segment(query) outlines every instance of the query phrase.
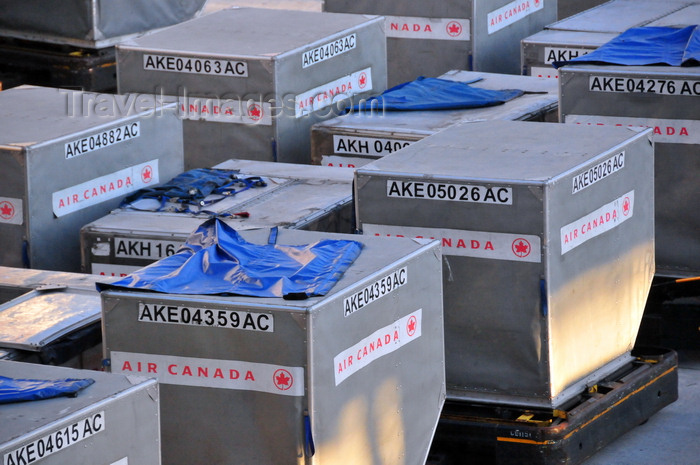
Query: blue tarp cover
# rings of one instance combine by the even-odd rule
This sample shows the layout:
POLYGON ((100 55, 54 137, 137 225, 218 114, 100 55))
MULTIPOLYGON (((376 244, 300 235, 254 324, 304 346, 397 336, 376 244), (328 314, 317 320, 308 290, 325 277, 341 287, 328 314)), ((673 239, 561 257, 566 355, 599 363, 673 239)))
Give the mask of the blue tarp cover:
POLYGON ((50 380, 28 379, 17 379, 0 376, 0 404, 7 403, 38 400, 46 399, 63 396, 72 396, 77 394, 81 390, 95 382, 92 378, 82 379, 66 379, 50 380))
POLYGON ((569 64, 578 64, 582 63, 595 64, 642 65, 696 66, 700 60, 700 28, 696 25, 683 28, 659 27, 642 27, 629 29, 610 41, 588 54, 577 57, 569 61, 555 62, 552 65, 556 68, 569 64))
POLYGON ((371 97, 365 102, 354 106, 352 110, 393 110, 397 111, 463 109, 499 105, 522 95, 524 91, 515 89, 497 90, 490 90, 473 87, 468 83, 435 78, 418 77, 416 80, 401 84, 387 90, 378 96, 371 97))
POLYGON ((273 228, 269 243, 262 245, 247 242, 232 228, 218 219, 211 219, 201 225, 175 254, 134 272, 119 281, 110 284, 98 283, 98 290, 114 287, 137 289, 176 294, 226 294, 265 297, 303 298, 326 294, 360 254, 362 247, 360 242, 345 240, 321 240, 310 244, 293 246, 275 244, 277 229, 273 228))
POLYGON ((128 207, 140 210, 159 211, 166 209, 166 202, 173 202, 178 206, 176 211, 192 212, 186 206, 190 205, 203 207, 221 199, 226 196, 230 196, 253 187, 263 187, 267 184, 259 176, 240 176, 238 170, 232 170, 209 168, 197 168, 182 173, 162 185, 151 188, 140 189, 126 197, 119 206, 128 207), (138 202, 147 199, 156 200, 155 207, 146 208, 138 202), (214 200, 210 200, 212 195, 216 196, 214 200))

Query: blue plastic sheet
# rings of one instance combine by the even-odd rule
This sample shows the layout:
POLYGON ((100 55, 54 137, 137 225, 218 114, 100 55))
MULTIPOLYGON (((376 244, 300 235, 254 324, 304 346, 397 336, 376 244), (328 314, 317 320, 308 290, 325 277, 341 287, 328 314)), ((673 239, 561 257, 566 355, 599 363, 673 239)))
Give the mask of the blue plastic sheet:
POLYGON ((270 243, 261 245, 247 242, 232 228, 218 219, 211 219, 202 224, 188 239, 177 253, 139 270, 114 283, 97 283, 98 290, 115 287, 137 289, 176 294, 225 294, 261 297, 281 297, 293 299, 325 295, 360 254, 362 247, 361 242, 346 240, 321 240, 310 244, 293 246, 276 244, 276 229, 272 229, 270 243))
POLYGON ((238 170, 230 170, 210 168, 197 168, 180 174, 164 184, 151 188, 140 189, 126 197, 119 206, 140 210, 157 211, 171 211, 193 213, 199 212, 202 208, 224 198, 254 187, 263 187, 267 184, 258 176, 240 176, 238 170), (140 201, 147 200, 155 200, 155 207, 145 208, 140 201), (190 210, 189 206, 199 207, 196 211, 190 210))
POLYGON ((435 78, 418 77, 416 80, 401 84, 387 90, 378 96, 370 97, 365 103, 354 105, 353 110, 405 111, 416 110, 438 110, 475 108, 499 105, 522 95, 524 91, 516 89, 492 90, 473 87, 468 83, 435 78))
POLYGON ((30 401, 46 399, 63 396, 73 396, 86 387, 94 383, 94 380, 90 378, 84 379, 65 379, 51 380, 29 379, 17 379, 0 376, 0 404, 26 401, 30 401))
POLYGON ((583 63, 596 64, 635 65, 641 66, 651 65, 688 66, 697 65, 700 58, 700 33, 698 25, 683 28, 659 27, 642 27, 629 29, 610 41, 588 54, 580 56, 568 61, 554 62, 553 66, 557 68, 569 64, 579 64, 583 63))

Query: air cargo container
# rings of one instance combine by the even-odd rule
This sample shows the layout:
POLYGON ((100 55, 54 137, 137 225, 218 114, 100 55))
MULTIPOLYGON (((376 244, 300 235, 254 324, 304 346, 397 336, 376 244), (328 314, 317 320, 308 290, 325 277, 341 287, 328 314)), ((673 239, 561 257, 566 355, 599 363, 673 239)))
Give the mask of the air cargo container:
POLYGON ((389 85, 394 86, 421 76, 435 77, 453 69, 461 69, 497 73, 520 74, 520 40, 540 30, 557 19, 557 0, 473 0, 465 1, 453 0, 437 2, 408 2, 400 0, 381 1, 361 0, 324 0, 324 11, 333 12, 383 15, 386 34, 389 85))
POLYGON ((566 61, 596 49, 629 28, 650 25, 655 21, 670 14, 676 14, 687 6, 692 4, 694 0, 672 0, 664 3, 652 0, 612 0, 548 25, 542 30, 537 32, 521 41, 521 56, 522 74, 557 79, 558 73, 551 63, 566 61))
MULTIPOLYGON (((282 248, 303 246, 304 251, 321 241, 360 241, 362 250, 327 293, 299 300, 271 296, 178 294, 169 292, 152 292, 113 283, 102 290, 105 345, 112 373, 157 376, 160 384, 163 461, 171 464, 199 462, 222 463, 296 464, 316 462, 344 464, 349 460, 372 464, 379 456, 384 464, 424 464, 445 397, 443 327, 439 248, 436 241, 386 240, 379 238, 279 229, 274 244, 282 248)), ((239 231, 241 239, 258 247, 269 243, 271 229, 239 231)), ((141 271, 155 276, 166 258, 141 271)))
POLYGON ((209 167, 231 158, 308 164, 311 124, 336 115, 350 103, 386 88, 386 55, 381 18, 358 15, 248 8, 225 9, 117 45, 118 87, 120 93, 165 94, 177 99, 183 120, 186 168, 209 167))
POLYGON ((4 465, 39 463, 50 465, 68 464, 79 465, 95 465, 160 464, 159 392, 156 380, 140 377, 94 371, 7 361, 0 361, 0 372, 4 379, 0 410, 3 420, 0 429, 0 456, 4 465), (21 390, 12 390, 15 385, 26 390, 28 385, 37 386, 38 397, 16 402, 11 401, 20 396, 21 390), (67 391, 66 395, 53 396, 52 391, 67 391))
POLYGON ((448 399, 532 407, 558 408, 587 386, 629 362, 654 272, 654 234, 653 149, 650 130, 613 127, 589 127, 509 121, 460 123, 355 170, 355 196, 358 227, 366 236, 434 238, 442 242, 446 357, 448 399))
POLYGON ((126 205, 84 226, 81 230, 82 265, 84 272, 108 276, 122 276, 162 258, 174 254, 192 232, 212 215, 218 215, 236 230, 252 229, 276 226, 288 228, 343 233, 354 233, 352 194, 352 172, 338 168, 326 170, 324 167, 244 160, 229 160, 218 165, 216 169, 231 170, 232 176, 245 180, 258 176, 263 184, 240 191, 206 207, 205 213, 194 210, 182 211, 174 201, 155 211, 148 211, 126 205))
POLYGON ((0 177, 0 232, 5 246, 0 249, 0 265, 75 272, 80 270, 79 230, 85 224, 106 214, 118 205, 121 197, 142 187, 152 186, 181 172, 183 167, 182 124, 173 105, 163 105, 156 99, 134 99, 108 94, 85 93, 63 89, 24 86, 0 92, 0 125, 4 128, 0 137, 0 157, 3 167, 0 177))
POLYGON ((414 142, 459 122, 489 120, 519 120, 553 122, 558 120, 558 84, 541 79, 514 75, 453 70, 439 77, 443 79, 467 83, 477 89, 501 90, 506 89, 521 89, 525 94, 499 105, 453 110, 398 111, 385 111, 353 112, 312 126, 311 145, 312 163, 330 166, 356 168, 384 155, 400 149, 414 142))

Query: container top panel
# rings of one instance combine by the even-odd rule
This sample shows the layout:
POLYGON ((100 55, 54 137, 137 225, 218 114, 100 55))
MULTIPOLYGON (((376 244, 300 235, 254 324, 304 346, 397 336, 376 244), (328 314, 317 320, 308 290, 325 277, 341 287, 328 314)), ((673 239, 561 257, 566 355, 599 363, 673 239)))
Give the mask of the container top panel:
POLYGON ((524 39, 523 44, 543 45, 545 46, 554 44, 558 45, 575 46, 599 46, 604 44, 617 37, 618 33, 579 31, 549 29, 545 29, 524 39))
MULTIPOLYGON (((284 229, 278 229, 276 244, 283 245, 308 245, 324 239, 359 241, 363 246, 361 253, 325 296, 317 296, 302 300, 289 300, 280 298, 212 295, 204 296, 178 296, 178 298, 199 300, 204 299, 208 302, 221 302, 227 305, 241 305, 251 308, 283 308, 299 312, 313 311, 317 305, 322 305, 339 294, 365 280, 385 270, 390 269, 418 254, 432 252, 439 255, 439 244, 435 241, 429 242, 425 240, 386 238, 367 236, 284 229)), ((262 245, 268 243, 270 228, 252 230, 238 231, 241 237, 249 243, 262 245)), ((130 289, 118 289, 114 291, 108 290, 102 292, 103 297, 115 293, 121 295, 125 292, 133 293, 130 289)), ((137 290, 134 290, 135 298, 143 294, 137 290)))
POLYGON ((16 268, 0 266, 0 287, 23 289, 26 291, 40 287, 66 287, 95 290, 95 284, 99 278, 97 276, 79 273, 74 273, 22 268, 16 268))
POLYGON ((85 327, 92 323, 99 321, 101 309, 99 295, 95 289, 90 291, 77 289, 51 288, 42 288, 29 292, 0 305, 0 346, 31 351, 40 351, 45 346, 72 332, 85 327))
POLYGON ((370 175, 375 172, 421 177, 428 173, 435 177, 480 179, 486 181, 492 180, 538 184, 547 182, 602 154, 606 154, 639 135, 640 129, 613 127, 594 127, 518 121, 488 121, 457 124, 356 170, 357 175, 370 175))
POLYGON ((683 27, 700 24, 700 3, 696 3, 676 11, 657 20, 650 22, 645 26, 656 27, 683 27))
POLYGON ((526 119, 534 111, 542 112, 551 107, 556 107, 558 98, 558 85, 555 80, 526 76, 454 70, 444 74, 439 78, 460 82, 472 82, 471 87, 491 90, 518 89, 525 91, 525 94, 501 105, 457 110, 411 111, 389 111, 375 115, 367 113, 355 113, 337 117, 322 123, 318 123, 317 127, 352 129, 366 134, 374 132, 384 137, 388 135, 416 135, 416 138, 428 135, 461 121, 511 120, 526 119))
POLYGON ((156 103, 156 98, 144 96, 144 100, 136 105, 129 101, 129 97, 110 94, 99 94, 54 88, 29 86, 21 86, 0 92, 0 147, 18 150, 50 142, 121 121, 144 117, 148 115, 157 117, 160 110, 175 112, 176 106, 172 104, 164 106, 160 103, 156 103))
POLYGON ((352 30, 370 22, 378 22, 382 19, 358 15, 285 10, 246 8, 231 8, 207 15, 124 42, 117 47, 127 49, 157 50, 177 54, 205 54, 209 56, 235 57, 255 57, 261 59, 272 59, 276 56, 302 48, 352 30))
POLYGON ((154 386, 156 381, 134 376, 127 376, 90 370, 79 370, 61 367, 8 361, 0 361, 0 373, 7 377, 15 379, 36 379, 51 380, 72 378, 77 379, 94 379, 94 383, 80 391, 76 397, 60 397, 38 401, 23 402, 3 404, 2 408, 3 426, 8 425, 12 426, 0 428, 0 446, 6 445, 12 441, 17 440, 39 428, 91 408, 97 408, 95 404, 112 399, 137 386, 154 386))
POLYGON ((630 28, 644 25, 676 11, 692 3, 692 0, 667 0, 662 2, 654 0, 613 0, 547 26, 547 29, 598 32, 605 32, 620 33, 630 28))
POLYGON ((291 179, 325 179, 335 181, 346 181, 351 183, 353 179, 353 175, 352 170, 330 167, 321 167, 308 165, 287 163, 232 159, 221 163, 214 168, 225 169, 240 170, 241 174, 275 177, 279 177, 291 179))

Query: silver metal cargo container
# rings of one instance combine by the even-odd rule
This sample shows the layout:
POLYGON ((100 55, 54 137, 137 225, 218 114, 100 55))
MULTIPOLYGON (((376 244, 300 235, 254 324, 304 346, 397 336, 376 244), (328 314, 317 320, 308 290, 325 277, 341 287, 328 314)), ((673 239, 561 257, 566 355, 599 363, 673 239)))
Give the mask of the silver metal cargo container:
POLYGON ((624 128, 603 128, 527 122, 494 121, 458 124, 356 170, 356 202, 358 226, 365 235, 423 237, 442 240, 446 357, 448 399, 553 408, 564 405, 586 386, 629 361, 654 271, 653 184, 653 148, 649 129, 640 133, 624 128))
POLYGON ((523 76, 454 70, 439 77, 458 82, 467 82, 476 88, 495 90, 510 89, 522 89, 526 94, 500 105, 460 110, 420 111, 393 111, 370 113, 352 113, 316 124, 312 127, 311 140, 311 162, 319 165, 356 168, 384 155, 391 153, 454 124, 466 121, 499 120, 558 121, 558 84, 553 81, 523 76))
POLYGON ((72 45, 90 48, 102 48, 113 45, 126 37, 178 23, 193 17, 201 10, 206 0, 180 0, 176 2, 165 0, 76 0, 57 2, 46 2, 42 0, 5 0, 0 18, 0 36, 43 42, 72 45))
POLYGON ((308 163, 311 124, 336 115, 347 103, 386 89, 386 54, 382 19, 358 15, 328 14, 317 12, 245 8, 233 8, 217 12, 117 45, 118 87, 120 93, 163 93, 177 98, 183 119, 186 168, 209 167, 231 158, 298 163, 308 163))
POLYGON ((102 354, 100 318, 101 314, 101 303, 96 287, 98 277, 84 274, 13 268, 0 266, 0 353, 0 359, 97 370, 101 368, 102 354))
POLYGON ((521 40, 521 58, 522 74, 556 79, 558 75, 557 70, 551 65, 555 61, 567 61, 596 49, 629 28, 647 25, 653 21, 678 11, 693 3, 693 0, 673 0, 661 2, 654 0, 612 0, 546 26, 544 30, 521 40))
POLYGON ((584 125, 638 126, 653 128, 655 149, 655 187, 656 271, 658 275, 675 277, 694 276, 700 274, 700 214, 693 201, 700 193, 697 177, 700 172, 700 107, 696 101, 700 95, 700 67, 610 66, 581 65, 560 67, 561 111, 560 116, 563 122, 584 125))
MULTIPOLYGON (((443 326, 439 246, 435 241, 423 242, 280 229, 277 244, 307 244, 322 238, 358 240, 364 244, 363 251, 326 296, 299 300, 275 298, 170 295, 124 290, 102 291, 106 353, 110 360, 113 373, 157 375, 160 383, 163 450, 163 461, 170 464, 209 463, 297 464, 302 463, 345 464, 349 463, 424 464, 445 397, 443 326), (144 310, 164 307, 176 312, 203 312, 203 325, 168 322, 148 318, 144 310), (228 328, 204 325, 206 311, 242 323, 228 328)), ((241 231, 244 240, 266 245, 269 230, 241 231)))
MULTIPOLYGON (((217 214, 245 212, 249 217, 234 216, 221 219, 237 230, 279 227, 327 232, 354 233, 352 193, 353 173, 348 170, 268 162, 230 160, 216 166, 220 169, 239 170, 241 177, 261 176, 267 185, 246 190, 226 198, 208 207, 207 211, 217 214)), ((187 213, 139 211, 125 207, 113 211, 109 214, 84 226, 80 231, 83 272, 109 276, 124 276, 157 260, 173 254, 194 230, 210 216, 187 213)))
POLYGON ((0 172, 0 234, 5 244, 0 250, 0 265, 76 272, 80 270, 79 230, 83 225, 104 215, 118 206, 120 198, 142 187, 152 186, 183 171, 182 124, 173 105, 164 105, 155 98, 88 93, 52 88, 24 86, 0 92, 0 159, 3 168, 0 172))
POLYGON ((389 85, 393 86, 422 76, 435 77, 453 69, 463 69, 499 73, 520 74, 520 40, 540 30, 557 19, 557 0, 454 0, 435 2, 410 2, 403 0, 324 0, 324 11, 383 15, 386 34, 389 85))
POLYGON ((88 370, 79 370, 61 367, 45 366, 9 361, 0 361, 0 372, 4 376, 15 379, 57 380, 62 379, 93 379, 94 383, 84 388, 74 397, 60 397, 0 405, 2 424, 0 428, 0 456, 4 465, 39 463, 47 465, 99 465, 160 464, 159 392, 156 380, 133 376, 128 376, 88 370))

